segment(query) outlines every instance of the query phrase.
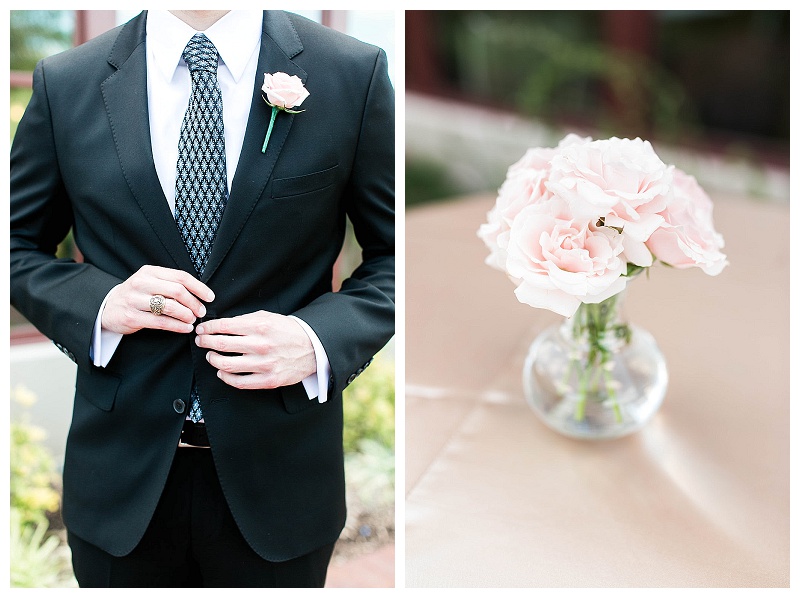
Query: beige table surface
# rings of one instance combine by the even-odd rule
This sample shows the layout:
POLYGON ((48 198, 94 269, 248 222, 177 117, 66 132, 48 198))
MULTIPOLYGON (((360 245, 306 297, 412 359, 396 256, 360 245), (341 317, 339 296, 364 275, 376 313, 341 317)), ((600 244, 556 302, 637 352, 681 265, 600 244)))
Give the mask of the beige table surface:
POLYGON ((629 321, 652 332, 666 357, 671 382, 662 408, 644 430, 624 439, 599 442, 577 441, 559 435, 542 425, 524 401, 521 384, 522 362, 531 339, 560 316, 518 303, 505 275, 482 264, 487 252, 475 233, 495 198, 486 194, 406 212, 406 524, 405 583, 407 587, 788 587, 789 579, 789 205, 762 204, 733 197, 714 196, 716 228, 725 236, 730 266, 718 276, 657 266, 630 286, 626 302, 629 321))

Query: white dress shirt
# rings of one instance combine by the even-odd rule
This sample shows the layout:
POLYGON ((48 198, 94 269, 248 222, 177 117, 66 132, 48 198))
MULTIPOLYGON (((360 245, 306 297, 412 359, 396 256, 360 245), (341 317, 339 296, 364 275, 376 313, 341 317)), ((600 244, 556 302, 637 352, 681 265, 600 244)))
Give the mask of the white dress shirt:
MULTIPOLYGON (((191 80, 188 68, 181 56, 186 44, 197 31, 167 11, 151 11, 147 15, 146 31, 147 87, 151 144, 156 171, 171 211, 174 215, 176 171, 180 130, 190 97, 191 80)), ((228 190, 232 183, 242 148, 253 92, 262 32, 262 11, 230 11, 203 32, 214 45, 219 53, 218 81, 222 94, 228 190)), ((300 324, 311 340, 315 353, 318 371, 302 381, 310 400, 318 396, 319 402, 326 402, 330 365, 325 350, 314 331, 301 319, 290 316, 300 324)), ((93 333, 92 358, 95 366, 104 367, 108 364, 123 335, 102 329, 101 323, 105 300, 100 308, 93 333)))

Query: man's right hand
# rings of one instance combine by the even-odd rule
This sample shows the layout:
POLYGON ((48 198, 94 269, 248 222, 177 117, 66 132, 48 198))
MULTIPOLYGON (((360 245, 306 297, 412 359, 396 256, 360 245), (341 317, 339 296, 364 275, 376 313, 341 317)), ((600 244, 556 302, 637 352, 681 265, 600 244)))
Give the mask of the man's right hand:
POLYGON ((206 309, 201 301, 212 302, 215 294, 203 283, 184 271, 149 265, 145 265, 109 293, 102 315, 102 329, 121 334, 129 334, 145 328, 158 329, 181 333, 188 333, 194 331, 194 322, 205 315, 206 309), (150 310, 150 299, 155 295, 161 295, 167 299, 161 315, 154 315, 150 310))

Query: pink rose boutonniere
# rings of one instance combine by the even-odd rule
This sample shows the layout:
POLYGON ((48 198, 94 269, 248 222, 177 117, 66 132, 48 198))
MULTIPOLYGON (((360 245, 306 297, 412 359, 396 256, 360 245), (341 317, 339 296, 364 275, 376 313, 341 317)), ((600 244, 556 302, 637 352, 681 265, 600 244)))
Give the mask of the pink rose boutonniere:
POLYGON ((296 106, 300 106, 305 99, 310 95, 299 77, 281 72, 277 72, 273 74, 265 73, 262 89, 262 98, 272 109, 270 122, 262 149, 262 153, 265 153, 278 111, 282 111, 293 114, 297 114, 303 110, 293 110, 296 106))

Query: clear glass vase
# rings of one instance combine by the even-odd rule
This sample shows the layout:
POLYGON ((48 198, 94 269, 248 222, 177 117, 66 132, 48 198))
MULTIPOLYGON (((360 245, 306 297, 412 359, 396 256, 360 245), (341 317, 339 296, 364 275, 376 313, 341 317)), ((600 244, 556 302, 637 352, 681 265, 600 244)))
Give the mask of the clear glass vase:
POLYGON ((573 316, 541 333, 531 345, 524 365, 523 382, 526 399, 532 408, 549 427, 567 436, 586 439, 607 439, 620 437, 639 430, 658 411, 666 392, 668 376, 665 360, 654 339, 648 332, 627 323, 622 313, 625 291, 596 304, 582 304, 573 316))

